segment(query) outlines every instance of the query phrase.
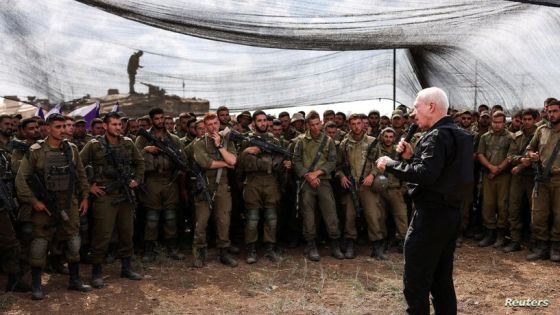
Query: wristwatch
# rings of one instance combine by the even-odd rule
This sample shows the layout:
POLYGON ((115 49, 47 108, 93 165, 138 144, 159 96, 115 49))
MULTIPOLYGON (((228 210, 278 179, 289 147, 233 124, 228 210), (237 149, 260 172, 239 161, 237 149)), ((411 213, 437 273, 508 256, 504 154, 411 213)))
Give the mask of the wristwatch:
POLYGON ((224 146, 222 142, 215 148, 219 149, 224 148, 224 146))

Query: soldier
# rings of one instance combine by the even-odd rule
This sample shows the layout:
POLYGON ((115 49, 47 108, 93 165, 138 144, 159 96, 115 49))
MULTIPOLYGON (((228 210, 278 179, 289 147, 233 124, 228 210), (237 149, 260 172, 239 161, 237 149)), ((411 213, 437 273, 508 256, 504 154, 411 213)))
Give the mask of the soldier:
POLYGON ((281 112, 279 115, 279 119, 281 122, 283 130, 283 136, 285 140, 289 141, 293 139, 299 135, 299 132, 296 131, 294 127, 291 126, 291 122, 289 113, 287 112, 281 112))
POLYGON ((334 124, 335 116, 335 112, 332 110, 328 109, 323 112, 323 125, 325 125, 330 122, 333 122, 334 124))
POLYGON ((340 249, 340 233, 333 192, 330 184, 331 174, 336 165, 336 150, 334 142, 321 129, 321 121, 318 113, 311 111, 306 119, 307 125, 309 130, 297 138, 294 150, 294 169, 297 177, 302 178, 301 190, 303 229, 303 235, 306 241, 305 253, 310 261, 319 261, 320 257, 316 245, 316 229, 315 206, 318 201, 321 213, 326 226, 328 235, 331 241, 331 255, 338 259, 345 259, 340 249))
POLYGON ((102 271, 102 264, 106 256, 113 231, 116 227, 118 234, 117 256, 121 259, 121 277, 139 281, 143 277, 131 270, 131 257, 133 253, 133 223, 135 200, 133 190, 142 182, 144 173, 144 161, 131 139, 121 136, 122 123, 117 112, 110 112, 103 117, 103 126, 106 131, 105 135, 88 142, 80 154, 83 163, 91 165, 94 171, 94 177, 91 183, 90 193, 94 196, 93 203, 93 227, 91 243, 92 283, 93 288, 100 288, 104 286, 102 271))
POLYGON ((136 94, 136 91, 134 89, 135 80, 138 68, 143 68, 139 63, 140 58, 143 54, 143 51, 139 50, 139 51, 132 54, 128 61, 127 70, 129 77, 129 94, 136 94))
MULTIPOLYGON (((177 131, 174 133, 180 138, 182 138, 188 135, 189 129, 188 122, 191 121, 191 117, 189 113, 183 112, 184 113, 180 113, 177 126, 177 131)), ((193 117, 195 120, 197 119, 193 117)))
MULTIPOLYGON (((258 262, 256 243, 258 239, 258 226, 261 209, 264 217, 264 233, 263 238, 265 255, 271 262, 278 262, 282 259, 275 251, 277 236, 277 227, 278 205, 280 198, 279 181, 279 173, 283 171, 284 167, 282 156, 262 151, 259 147, 243 144, 242 151, 239 157, 237 170, 238 182, 244 184, 243 197, 246 210, 245 240, 248 252, 247 263, 251 264, 258 262)), ((256 131, 248 136, 258 137, 270 143, 280 145, 280 142, 267 132, 267 117, 264 111, 258 110, 253 113, 253 123, 256 131)), ((286 160, 286 169, 292 165, 286 160)))
POLYGON ((533 137, 536 130, 535 121, 538 114, 536 110, 524 110, 522 113, 522 129, 518 131, 514 134, 514 141, 508 153, 508 159, 513 167, 511 171, 512 175, 510 186, 508 209, 511 243, 503 249, 504 253, 522 250, 520 245, 523 226, 524 213, 523 200, 525 196, 530 204, 533 189, 535 173, 533 167, 525 167, 522 163, 522 159, 529 159, 526 156, 527 146, 533 137))
POLYGON ((12 118, 8 115, 0 115, 0 175, 1 187, 3 194, 0 204, 0 266, 8 275, 8 282, 6 287, 6 291, 22 292, 27 292, 31 290, 30 286, 21 281, 21 272, 19 263, 20 253, 20 244, 16 236, 11 217, 15 216, 15 206, 12 201, 15 196, 15 192, 13 188, 14 173, 12 171, 10 152, 13 144, 9 141, 12 134, 12 118), (11 203, 14 207, 10 207, 11 203))
POLYGON ((376 139, 365 134, 363 122, 358 114, 353 114, 349 117, 348 122, 350 129, 348 136, 342 141, 339 147, 337 161, 337 170, 336 175, 340 181, 340 186, 345 189, 341 197, 341 204, 344 209, 345 224, 344 229, 344 236, 346 240, 346 244, 344 256, 347 259, 353 259, 355 256, 354 244, 358 237, 358 232, 356 226, 356 222, 358 207, 362 208, 368 227, 369 236, 373 241, 374 235, 379 229, 379 221, 378 217, 381 213, 377 207, 378 200, 371 190, 371 186, 373 182, 374 176, 372 172, 375 159, 371 159, 376 143, 376 139), (353 194, 357 198, 354 200, 353 194))
POLYGON ((103 135, 105 132, 105 130, 103 128, 103 122, 100 118, 96 118, 92 120, 91 125, 91 135, 94 137, 103 135))
MULTIPOLYGON (((158 224, 161 216, 163 220, 164 234, 169 255, 172 259, 179 260, 184 259, 184 255, 179 252, 177 245, 177 212, 179 205, 178 166, 156 146, 150 143, 144 137, 139 135, 136 140, 135 145, 142 155, 145 163, 145 172, 144 177, 146 192, 139 196, 145 210, 144 252, 143 261, 150 262, 155 259, 155 246, 158 236, 158 224)), ((168 132, 164 126, 164 111, 159 108, 154 108, 148 113, 153 126, 147 131, 155 137, 175 150, 181 153, 182 146, 177 136, 168 132)))
MULTIPOLYGON (((380 195, 376 198, 381 201, 376 204, 382 218, 387 218, 388 208, 392 214, 396 229, 396 238, 399 249, 402 249, 408 226, 407 208, 403 194, 403 188, 400 180, 392 174, 385 175, 376 168, 372 173, 379 179, 380 175, 386 176, 388 182, 386 187, 376 184, 373 188, 380 195)), ((399 159, 395 143, 396 132, 393 129, 388 127, 381 132, 380 137, 381 142, 379 143, 374 159, 374 161, 383 156, 387 156, 395 160, 399 159)), ((384 220, 380 226, 380 235, 383 237, 377 241, 377 249, 374 242, 374 249, 372 252, 372 256, 384 261, 386 257, 380 247, 383 248, 383 240, 387 235, 387 229, 384 220)))
MULTIPOLYGON (((533 138, 527 147, 528 155, 532 161, 539 163, 542 171, 538 174, 532 196, 532 219, 531 227, 532 235, 537 244, 532 253, 526 258, 530 260, 545 259, 550 256, 551 261, 560 262, 560 157, 560 101, 553 101, 548 104, 547 112, 548 118, 548 123, 538 128, 533 138), (548 250, 550 245, 550 253, 548 250)), ((524 162, 528 166, 530 161, 524 162)))
POLYGON ((174 117, 169 116, 165 116, 164 119, 164 126, 166 130, 170 133, 175 133, 175 124, 173 118, 174 117))
POLYGON ((329 121, 324 125, 323 129, 326 135, 334 141, 335 141, 335 146, 339 146, 338 145, 340 142, 341 141, 337 139, 337 134, 338 130, 335 123, 333 121, 329 121))
POLYGON ((74 131, 73 140, 72 142, 77 145, 78 149, 82 150, 86 143, 92 139, 94 138, 92 136, 87 134, 86 126, 86 122, 85 119, 81 118, 77 118, 74 127, 75 127, 74 131))
POLYGON ((405 121, 403 116, 404 116, 403 112, 402 111, 397 109, 393 111, 391 118, 391 126, 395 132, 395 139, 400 140, 405 134, 405 130, 404 125, 405 121))
POLYGON ((291 124, 295 130, 299 133, 301 133, 305 132, 305 120, 304 115, 298 112, 299 113, 295 113, 292 115, 291 124))
MULTIPOLYGON (((335 114, 335 118, 334 121, 336 125, 337 128, 346 135, 349 129, 346 123, 346 114, 345 114, 342 112, 338 112, 335 114)), ((338 138, 340 138, 341 141, 343 137, 344 136, 338 138)))
POLYGON ((239 132, 242 133, 246 133, 250 131, 251 130, 249 126, 252 120, 252 119, 251 115, 249 111, 244 111, 237 116, 237 121, 239 124, 239 132))
POLYGON ((23 203, 32 204, 34 212, 32 216, 33 230, 33 237, 30 250, 30 264, 32 268, 32 298, 39 301, 45 297, 41 285, 41 274, 44 267, 49 243, 55 237, 61 242, 65 242, 66 256, 70 276, 68 289, 86 292, 90 291, 91 287, 82 284, 79 275, 79 251, 80 247, 79 228, 79 216, 88 212, 88 194, 89 188, 84 169, 76 145, 64 141, 65 119, 61 114, 51 114, 47 120, 47 127, 48 136, 46 140, 32 145, 22 161, 16 177, 16 185, 18 196, 23 203), (33 191, 27 181, 32 182, 32 178, 44 183, 33 185, 33 191), (56 198, 51 202, 47 202, 45 195, 56 198), (41 187, 47 187, 48 191, 42 190, 41 187), (81 200, 79 207, 77 197, 81 200), (77 185, 73 184, 77 179, 77 185))
POLYGON ((517 111, 511 118, 511 120, 507 128, 511 133, 515 133, 521 130, 522 124, 522 111, 517 111))
POLYGON ((206 229, 210 215, 213 215, 216 223, 216 244, 219 249, 219 259, 221 263, 233 267, 237 266, 237 261, 230 255, 229 250, 231 243, 229 237, 229 233, 232 204, 230 189, 228 185, 228 172, 235 167, 237 150, 233 142, 226 136, 219 132, 220 121, 215 113, 207 113, 204 117, 206 128, 206 134, 193 143, 193 154, 196 164, 203 170, 208 181, 208 193, 212 200, 207 200, 204 196, 204 192, 198 192, 195 201, 196 216, 194 242, 193 241, 194 267, 200 268, 205 265, 207 252, 206 229))
POLYGON ((217 114, 220 121, 220 130, 224 130, 226 128, 232 128, 233 126, 230 115, 229 110, 226 106, 220 106, 217 110, 217 114))
POLYGON ((138 131, 139 127, 138 120, 135 118, 130 118, 128 121, 126 130, 125 135, 126 136, 130 138, 134 141, 136 139, 136 135, 138 131))
POLYGON ((368 123, 369 121, 368 135, 373 137, 376 138, 379 136, 381 130, 379 129, 380 114, 378 110, 371 110, 368 114, 368 123))
POLYGON ((74 143, 73 140, 75 128, 75 120, 73 117, 69 116, 64 116, 65 120, 66 118, 65 127, 65 131, 66 139, 71 142, 74 143))
POLYGON ((507 205, 511 175, 508 169, 509 161, 507 158, 507 154, 513 142, 513 138, 511 133, 505 129, 505 113, 498 111, 493 114, 492 121, 492 129, 481 137, 477 152, 478 159, 485 169, 483 176, 483 196, 484 194, 482 209, 483 222, 486 229, 486 235, 477 245, 481 247, 485 247, 493 244, 494 249, 505 245, 505 234, 508 222, 507 211, 507 205))

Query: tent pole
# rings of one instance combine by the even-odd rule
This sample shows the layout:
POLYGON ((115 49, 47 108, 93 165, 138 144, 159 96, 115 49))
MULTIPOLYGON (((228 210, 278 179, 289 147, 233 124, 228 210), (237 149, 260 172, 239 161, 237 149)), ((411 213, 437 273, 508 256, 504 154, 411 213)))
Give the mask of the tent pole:
POLYGON ((397 109, 396 108, 396 49, 393 49, 393 110, 397 109))

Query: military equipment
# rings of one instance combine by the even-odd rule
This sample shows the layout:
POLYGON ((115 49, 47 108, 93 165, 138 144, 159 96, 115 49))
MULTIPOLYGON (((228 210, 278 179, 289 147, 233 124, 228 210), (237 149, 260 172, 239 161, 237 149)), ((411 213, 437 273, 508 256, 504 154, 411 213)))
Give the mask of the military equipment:
POLYGON ((68 215, 65 210, 59 208, 58 203, 58 199, 56 198, 56 194, 49 192, 36 172, 26 179, 27 184, 39 201, 43 202, 49 211, 54 215, 57 220, 68 221, 69 219, 68 215))
MULTIPOLYGON (((160 149, 163 153, 167 155, 170 159, 178 168, 186 173, 189 169, 188 165, 181 157, 179 152, 175 148, 152 135, 152 134, 142 128, 138 131, 137 135, 145 138, 150 143, 154 145, 160 149)), ((203 170, 194 162, 191 171, 195 174, 196 178, 196 190, 203 194, 205 200, 208 202, 210 210, 214 209, 213 208, 213 198, 210 194, 208 187, 208 181, 205 175, 203 170)))
POLYGON ((281 155, 290 160, 294 158, 295 154, 291 152, 283 147, 267 141, 263 138, 255 135, 251 136, 245 136, 232 130, 229 134, 229 138, 233 141, 237 143, 245 142, 252 146, 257 146, 262 150, 269 153, 273 154, 277 154, 281 155))
POLYGON ((17 201, 13 196, 13 188, 11 184, 7 181, 3 179, 0 179, 0 206, 7 210, 10 217, 15 222, 16 217, 15 216, 16 212, 18 209, 18 205, 17 201))
POLYGON ((539 187, 541 183, 549 179, 552 167, 554 163, 560 152, 560 139, 556 144, 547 162, 547 164, 543 171, 540 161, 536 161, 535 165, 536 169, 535 183, 534 188, 535 193, 535 197, 539 197, 539 187))
POLYGON ((72 206, 72 201, 75 189, 77 174, 73 160, 72 162, 73 156, 73 152, 71 147, 69 141, 65 139, 61 143, 61 149, 65 156, 68 165, 69 175, 70 173, 69 182, 69 186, 67 196, 67 206, 66 210, 69 210, 72 206))
MULTIPOLYGON (((352 174, 350 165, 348 159, 347 150, 346 152, 344 162, 342 168, 344 174, 350 182, 348 189, 350 191, 352 200, 356 213, 357 217, 360 217, 363 212, 363 210, 360 202, 358 190, 358 186, 354 177, 352 174)), ((367 160, 367 155, 366 158, 367 160)))
MULTIPOLYGON (((318 163, 323 152, 322 152, 325 146, 328 141, 328 136, 324 135, 323 134, 323 138, 317 152, 316 153, 314 159, 310 165, 307 170, 307 172, 309 172, 313 171, 317 163, 318 163)), ((295 206, 296 214, 296 219, 299 215, 300 206, 301 200, 301 196, 300 198, 301 191, 306 182, 307 181, 298 179, 296 182, 297 187, 296 194, 296 202, 295 206)), ((294 156, 299 156, 294 153, 294 156)))
POLYGON ((388 177, 383 174, 377 175, 374 179, 372 186, 372 190, 376 192, 379 192, 387 190, 389 186, 388 177))
POLYGON ((16 150, 24 152, 27 152, 30 147, 30 145, 22 141, 17 141, 13 140, 14 141, 11 141, 12 147, 15 151, 16 150))

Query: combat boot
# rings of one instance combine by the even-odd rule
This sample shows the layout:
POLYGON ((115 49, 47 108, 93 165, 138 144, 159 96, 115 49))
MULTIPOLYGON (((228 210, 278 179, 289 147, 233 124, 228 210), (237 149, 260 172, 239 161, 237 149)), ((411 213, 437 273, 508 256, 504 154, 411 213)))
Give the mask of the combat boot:
POLYGON ((154 261, 156 256, 155 247, 155 242, 153 241, 145 241, 143 257, 142 256, 142 261, 146 263, 152 262, 154 261))
POLYGON ((370 256, 374 258, 379 261, 388 260, 388 257, 385 255, 384 250, 384 241, 382 240, 378 240, 373 242, 373 248, 370 256))
POLYGON ((560 262, 560 242, 552 242, 550 252, 550 260, 554 262, 560 262))
POLYGON ((346 242, 346 246, 344 256, 347 259, 353 259, 355 258, 355 254, 354 241, 351 239, 347 239, 346 242))
POLYGON ((133 271, 132 268, 131 261, 131 257, 125 257, 121 259, 121 272, 120 277, 122 278, 126 278, 130 280, 139 280, 143 279, 142 275, 133 271))
POLYGON ((264 256, 274 263, 278 263, 282 261, 282 257, 275 251, 275 244, 271 243, 266 243, 265 245, 264 252, 264 256))
POLYGON ((31 286, 28 284, 22 281, 21 276, 20 274, 16 273, 14 274, 9 274, 8 276, 8 280, 6 288, 6 292, 28 292, 32 290, 31 286))
POLYGON ((32 281, 32 300, 43 300, 44 298, 44 293, 42 289, 41 282, 41 268, 36 267, 32 267, 31 269, 32 281))
POLYGON ((319 254, 314 240, 308 240, 306 244, 305 251, 306 257, 311 261, 318 261, 320 260, 320 256, 319 254))
POLYGON ((201 248, 193 248, 194 261, 193 262, 193 267, 198 268, 202 268, 206 263, 206 253, 207 251, 205 247, 201 248))
POLYGON ((545 260, 549 258, 549 250, 546 241, 537 241, 537 245, 533 248, 533 252, 525 258, 529 261, 541 260, 545 260))
POLYGON ((171 259, 178 260, 183 260, 185 259, 185 255, 179 252, 179 250, 177 244, 177 240, 175 239, 171 239, 168 241, 168 245, 167 247, 168 251, 168 255, 171 259))
POLYGON ((337 239, 331 239, 330 244, 330 246, 331 256, 337 259, 345 259, 345 257, 340 248, 340 241, 337 239))
POLYGON ((478 247, 486 247, 491 245, 495 243, 496 239, 496 230, 494 229, 487 229, 484 237, 481 241, 477 243, 478 247))
POLYGON ((228 251, 227 248, 220 248, 219 253, 219 259, 222 264, 232 267, 236 267, 238 264, 237 262, 231 255, 228 251))
POLYGON ((234 255, 238 255, 240 252, 240 251, 239 247, 233 246, 235 245, 231 245, 226 248, 228 252, 229 253, 234 255))
POLYGON ((497 231, 497 235, 496 240, 492 246, 494 247, 492 248, 499 248, 503 247, 506 243, 506 239, 505 237, 506 231, 503 229, 498 229, 497 231))
POLYGON ((257 262, 258 260, 255 243, 251 243, 247 245, 247 255, 246 262, 249 264, 253 264, 257 262))
POLYGON ((68 264, 69 272, 69 283, 68 290, 73 290, 81 292, 88 292, 92 290, 92 287, 88 285, 85 285, 81 282, 79 274, 79 263, 75 262, 68 264))
POLYGON ((511 241, 508 245, 504 247, 502 251, 505 253, 513 252, 522 250, 521 249, 521 246, 519 242, 515 241, 511 241))
POLYGON ((100 264, 93 264, 92 269, 92 280, 91 285, 92 287, 97 289, 99 288, 103 288, 105 285, 103 280, 102 271, 102 265, 100 264))

